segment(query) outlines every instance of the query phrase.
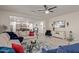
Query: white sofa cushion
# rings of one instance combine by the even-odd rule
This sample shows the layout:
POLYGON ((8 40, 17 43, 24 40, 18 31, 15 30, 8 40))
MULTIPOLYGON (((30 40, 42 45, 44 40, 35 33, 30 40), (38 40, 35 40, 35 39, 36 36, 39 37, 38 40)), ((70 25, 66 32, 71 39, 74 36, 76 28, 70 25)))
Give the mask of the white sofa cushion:
POLYGON ((11 45, 13 43, 15 43, 20 45, 22 44, 18 41, 20 40, 10 40, 11 45))
POLYGON ((9 40, 10 42, 9 37, 7 33, 4 33, 0 34, 0 47, 11 47, 11 42, 10 44, 9 40))

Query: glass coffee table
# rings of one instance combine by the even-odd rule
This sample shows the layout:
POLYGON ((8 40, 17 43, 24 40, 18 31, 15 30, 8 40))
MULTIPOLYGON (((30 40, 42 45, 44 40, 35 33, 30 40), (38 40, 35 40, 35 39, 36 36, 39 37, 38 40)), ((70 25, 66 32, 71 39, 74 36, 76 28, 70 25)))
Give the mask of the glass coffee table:
POLYGON ((33 44, 31 44, 31 40, 27 38, 23 40, 22 44, 25 50, 25 53, 40 53, 41 52, 40 49, 40 43, 37 39, 36 42, 33 44))

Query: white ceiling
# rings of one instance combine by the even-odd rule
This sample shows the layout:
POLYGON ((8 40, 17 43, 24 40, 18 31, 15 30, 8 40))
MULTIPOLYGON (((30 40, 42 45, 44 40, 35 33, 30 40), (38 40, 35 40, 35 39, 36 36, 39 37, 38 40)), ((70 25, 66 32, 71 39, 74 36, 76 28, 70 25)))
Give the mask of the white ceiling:
MULTIPOLYGON (((79 11, 79 6, 77 5, 57 5, 57 8, 53 10, 55 12, 48 14, 43 13, 45 12, 40 12, 36 10, 43 9, 45 8, 41 5, 0 5, 0 10, 10 11, 11 12, 15 12, 25 14, 29 15, 28 14, 31 16, 32 16, 42 19, 47 18, 54 17, 65 14, 73 12, 79 11), (34 12, 33 13, 33 11, 34 11, 34 12)), ((51 7, 55 5, 53 5, 48 5, 48 7, 51 7)))

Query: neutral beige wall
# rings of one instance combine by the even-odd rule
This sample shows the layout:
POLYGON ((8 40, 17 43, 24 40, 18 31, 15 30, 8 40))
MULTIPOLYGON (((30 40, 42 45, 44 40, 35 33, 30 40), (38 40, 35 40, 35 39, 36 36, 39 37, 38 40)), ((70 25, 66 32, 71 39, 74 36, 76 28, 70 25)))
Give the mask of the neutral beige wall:
POLYGON ((19 16, 17 15, 22 16, 20 14, 8 12, 6 11, 0 11, 0 25, 7 25, 9 28, 10 26, 9 27, 10 23, 10 17, 8 16, 16 16, 14 15, 19 16))
POLYGON ((51 23, 52 25, 53 21, 58 20, 64 20, 70 23, 69 24, 69 25, 66 29, 66 31, 71 31, 69 30, 73 31, 73 34, 75 38, 75 40, 79 40, 79 12, 73 12, 75 13, 71 13, 59 16, 55 17, 50 20, 50 24, 48 25, 50 25, 50 29, 52 29, 51 23))
MULTIPOLYGON (((34 18, 32 15, 26 14, 17 13, 8 11, 6 11, 2 10, 4 11, 0 10, 0 25, 4 25, 3 24, 8 26, 9 28, 10 26, 10 16, 12 16, 23 17, 34 23, 36 22, 34 21, 38 22, 40 22, 35 20, 39 20, 39 17, 34 18)), ((10 28, 9 29, 10 31, 10 28)))

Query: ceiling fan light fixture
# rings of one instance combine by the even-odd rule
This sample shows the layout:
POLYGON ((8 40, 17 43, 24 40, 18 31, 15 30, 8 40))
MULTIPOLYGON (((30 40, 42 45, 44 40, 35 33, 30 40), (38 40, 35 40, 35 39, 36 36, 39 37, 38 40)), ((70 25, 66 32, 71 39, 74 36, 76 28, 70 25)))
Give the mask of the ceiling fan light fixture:
POLYGON ((45 14, 49 14, 49 11, 47 10, 46 9, 45 14))

